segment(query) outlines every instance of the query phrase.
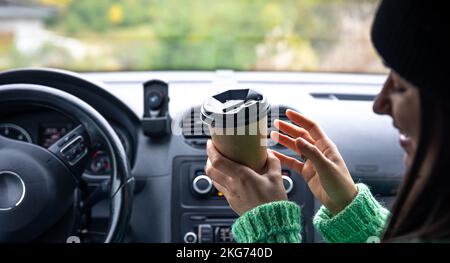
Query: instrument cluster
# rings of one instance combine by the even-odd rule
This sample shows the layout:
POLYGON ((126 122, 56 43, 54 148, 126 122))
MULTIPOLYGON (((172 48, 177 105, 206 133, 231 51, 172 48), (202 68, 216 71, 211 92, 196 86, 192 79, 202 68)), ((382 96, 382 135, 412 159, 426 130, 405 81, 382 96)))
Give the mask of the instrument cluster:
MULTIPOLYGON (((0 135, 12 139, 22 141, 28 143, 33 143, 41 146, 47 148, 57 141, 67 133, 77 126, 73 122, 38 123, 37 134, 33 134, 33 132, 17 123, 6 122, 4 123, 0 123, 0 135)), ((91 147, 90 158, 86 167, 85 174, 96 176, 109 176, 112 170, 111 159, 110 155, 106 147, 101 143, 96 143, 91 147)), ((123 145, 129 159, 131 160, 132 151, 129 136, 125 130, 116 124, 111 124, 123 145)))

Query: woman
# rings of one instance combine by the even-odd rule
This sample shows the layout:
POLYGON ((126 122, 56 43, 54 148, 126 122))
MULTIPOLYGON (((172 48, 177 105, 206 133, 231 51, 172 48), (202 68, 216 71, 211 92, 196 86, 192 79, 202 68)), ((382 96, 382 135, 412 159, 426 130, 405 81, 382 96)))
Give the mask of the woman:
POLYGON ((275 126, 289 136, 275 132, 271 132, 271 138, 307 158, 305 163, 269 149, 266 173, 261 175, 222 156, 209 140, 207 147, 208 157, 206 172, 212 178, 217 189, 223 192, 230 205, 240 216, 233 226, 234 237, 239 242, 300 242, 300 208, 294 203, 287 201, 281 177, 281 163, 301 173, 315 197, 319 199, 323 205, 313 219, 314 225, 327 242, 366 242, 373 237, 379 237, 384 241, 450 241, 450 191, 449 186, 450 178, 447 174, 450 169, 450 116, 448 65, 448 40, 443 36, 444 14, 438 3, 431 5, 419 0, 385 0, 380 4, 372 29, 372 40, 378 52, 391 71, 383 88, 372 105, 375 113, 389 115, 400 134, 400 143, 405 152, 404 160, 407 170, 406 175, 391 213, 377 202, 366 185, 354 183, 344 161, 333 143, 315 122, 289 109, 285 114, 295 125, 279 120, 275 120, 275 126))

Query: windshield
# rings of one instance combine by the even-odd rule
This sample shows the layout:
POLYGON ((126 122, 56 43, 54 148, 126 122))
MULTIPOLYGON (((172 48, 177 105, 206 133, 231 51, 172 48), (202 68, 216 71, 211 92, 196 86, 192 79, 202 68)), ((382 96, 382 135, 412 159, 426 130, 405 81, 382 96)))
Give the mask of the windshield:
POLYGON ((35 66, 60 68, 78 71, 127 71, 150 70, 209 70, 224 69, 258 71, 300 71, 377 73, 386 71, 370 43, 370 27, 378 1, 372 0, 232 0, 220 1, 198 0, 0 0, 0 69, 35 66))

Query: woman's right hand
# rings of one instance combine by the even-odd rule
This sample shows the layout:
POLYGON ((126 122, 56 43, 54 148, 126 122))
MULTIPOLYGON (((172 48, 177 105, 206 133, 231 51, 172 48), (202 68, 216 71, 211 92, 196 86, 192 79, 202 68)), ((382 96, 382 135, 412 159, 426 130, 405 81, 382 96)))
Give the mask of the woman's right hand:
POLYGON ((315 122, 296 112, 291 110, 287 110, 286 115, 296 125, 280 120, 275 120, 274 126, 289 136, 273 131, 271 133, 271 138, 275 141, 291 149, 301 156, 306 158, 306 162, 302 162, 298 160, 275 151, 273 152, 282 164, 300 173, 304 178, 315 197, 321 201, 333 214, 337 214, 349 204, 353 200, 357 193, 357 188, 336 146, 327 136, 315 122))

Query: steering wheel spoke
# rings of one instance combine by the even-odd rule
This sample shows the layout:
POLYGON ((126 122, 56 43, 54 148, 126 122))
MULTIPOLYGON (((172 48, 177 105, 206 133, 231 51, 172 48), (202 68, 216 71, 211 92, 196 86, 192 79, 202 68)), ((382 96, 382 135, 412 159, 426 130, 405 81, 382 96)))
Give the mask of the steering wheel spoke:
POLYGON ((49 151, 56 155, 59 159, 63 161, 68 168, 77 176, 81 175, 85 168, 88 154, 89 150, 89 138, 85 128, 81 125, 79 125, 69 132, 49 147, 48 148, 49 151))

